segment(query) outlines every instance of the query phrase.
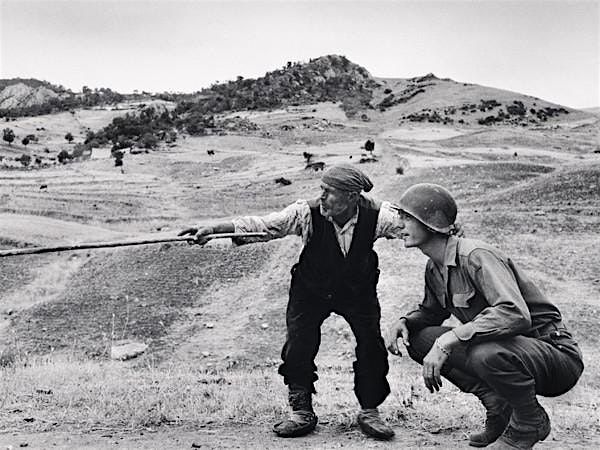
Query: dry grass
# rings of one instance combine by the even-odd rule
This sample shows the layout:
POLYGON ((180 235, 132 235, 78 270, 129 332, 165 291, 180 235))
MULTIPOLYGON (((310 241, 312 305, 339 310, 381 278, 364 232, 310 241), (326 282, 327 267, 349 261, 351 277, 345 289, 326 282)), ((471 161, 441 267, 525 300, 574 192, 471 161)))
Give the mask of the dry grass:
MULTIPOLYGON (((232 424, 267 425, 287 412, 285 389, 274 370, 268 369, 216 371, 203 369, 193 362, 134 368, 121 363, 81 360, 64 357, 22 359, 0 370, 0 390, 3 404, 0 409, 1 433, 13 429, 34 431, 75 429, 88 431, 106 429, 133 431, 163 425, 194 429, 209 425, 213 427, 228 426, 232 424)), ((394 360, 389 376, 393 392, 381 409, 386 419, 393 426, 436 434, 468 433, 480 425, 484 411, 474 397, 463 394, 447 382, 438 394, 430 394, 423 386, 418 365, 408 360, 394 360)), ((587 359, 587 370, 577 387, 567 394, 556 399, 540 399, 552 418, 555 436, 578 434, 588 435, 600 431, 597 396, 598 382, 594 375, 599 369, 597 361, 587 359)), ((315 398, 315 407, 322 423, 341 430, 353 428, 358 405, 352 391, 352 374, 349 366, 334 366, 320 371, 321 379, 317 384, 318 393, 315 398)))
MULTIPOLYGON (((15 304, 16 312, 4 319, 4 349, 0 354, 0 419, 3 431, 82 430, 136 430, 163 425, 178 429, 269 424, 286 412, 286 391, 276 370, 285 334, 285 308, 290 267, 300 252, 299 238, 288 239, 232 249, 219 247, 201 249, 172 245, 79 253, 77 258, 61 257, 20 258, 2 261, 0 310, 15 304), (130 363, 108 361, 107 354, 113 339, 133 338, 150 344, 149 352, 130 363)), ((557 440, 581 435, 581 443, 597 442, 600 369, 596 319, 598 311, 597 234, 599 224, 598 163, 587 159, 584 166, 554 150, 541 157, 534 152, 544 143, 541 132, 519 141, 519 133, 487 130, 483 144, 476 135, 393 146, 386 139, 377 140, 380 163, 360 166, 375 180, 374 197, 395 201, 408 185, 425 180, 443 184, 456 194, 468 236, 490 240, 515 258, 557 303, 584 350, 586 369, 576 389, 556 399, 540 399, 551 415, 557 440), (519 152, 518 160, 510 159, 510 146, 500 152, 462 153, 452 145, 496 145, 494 135, 505 144, 531 143, 530 152, 519 152), (400 164, 405 169, 402 177, 394 171, 400 164)), ((342 130, 324 146, 237 136, 186 139, 176 150, 126 159, 126 174, 116 173, 109 160, 95 160, 59 169, 4 174, 0 179, 0 199, 3 212, 30 210, 37 215, 74 221, 52 230, 13 227, 2 242, 7 245, 71 233, 83 238, 93 230, 81 224, 94 224, 109 235, 109 230, 144 233, 168 226, 171 231, 204 217, 217 218, 242 213, 262 213, 317 194, 319 174, 303 170, 302 150, 306 150, 331 164, 357 154, 368 130, 356 128, 342 130), (281 175, 294 181, 290 186, 278 187, 272 181, 281 175), (207 148, 217 148, 214 158, 206 154, 207 148), (47 180, 48 191, 38 189, 47 180)), ((475 399, 446 384, 442 392, 431 396, 423 386, 418 365, 407 359, 390 358, 392 394, 381 408, 390 423, 410 431, 416 445, 434 445, 440 435, 462 443, 464 434, 480 425, 484 412, 475 399)), ((355 429, 354 418, 358 406, 352 390, 353 337, 345 321, 334 316, 324 323, 315 406, 322 423, 340 433, 355 429)), ((376 244, 382 271, 379 288, 384 328, 421 299, 424 258, 418 251, 404 249, 401 242, 381 241, 376 244)), ((277 129, 277 114, 265 114, 264 121, 277 129)), ((425 128, 418 133, 435 135, 425 128)))

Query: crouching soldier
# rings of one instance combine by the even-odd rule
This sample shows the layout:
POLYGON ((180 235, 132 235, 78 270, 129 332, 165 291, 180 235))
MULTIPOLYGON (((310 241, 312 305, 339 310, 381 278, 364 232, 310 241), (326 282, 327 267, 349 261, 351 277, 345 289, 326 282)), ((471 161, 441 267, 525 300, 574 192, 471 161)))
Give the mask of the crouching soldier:
POLYGON ((404 221, 404 247, 417 247, 429 258, 425 271, 425 296, 419 307, 398 320, 390 329, 387 337, 388 349, 393 354, 400 355, 396 339, 401 338, 410 356, 422 365, 425 385, 431 392, 438 391, 442 385, 442 375, 462 391, 475 394, 486 408, 485 429, 469 437, 469 445, 477 447, 485 447, 495 442, 493 449, 527 449, 548 436, 551 428, 547 413, 537 400, 537 395, 552 397, 564 394, 576 384, 584 368, 580 350, 562 321, 560 312, 512 260, 493 247, 483 242, 453 236, 453 230, 457 209, 454 199, 443 187, 432 184, 417 184, 408 189, 400 199, 398 209, 404 221), (452 314, 462 323, 453 328, 440 325, 452 314))

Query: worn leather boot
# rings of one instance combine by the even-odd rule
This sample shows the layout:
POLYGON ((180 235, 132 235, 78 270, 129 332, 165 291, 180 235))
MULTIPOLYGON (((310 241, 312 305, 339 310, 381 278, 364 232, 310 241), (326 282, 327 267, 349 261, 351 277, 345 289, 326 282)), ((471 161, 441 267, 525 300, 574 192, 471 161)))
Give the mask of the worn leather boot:
POLYGON ((477 395, 486 409, 486 417, 484 430, 478 433, 471 434, 469 437, 469 445, 475 447, 485 447, 496 441, 502 434, 509 423, 512 411, 511 406, 505 401, 493 393, 489 392, 481 396, 477 395))
POLYGON ((512 410, 513 409, 507 403, 502 411, 498 412, 488 410, 486 414, 485 426, 484 430, 478 433, 471 434, 469 437, 469 445, 475 447, 485 447, 496 441, 502 434, 506 428, 509 422, 512 410))
POLYGON ((312 394, 304 388, 299 386, 290 386, 288 397, 289 403, 292 409, 290 416, 286 419, 277 423, 273 427, 273 431, 280 437, 296 437, 303 436, 311 432, 315 429, 318 419, 313 410, 312 403, 312 394))
POLYGON ((520 423, 511 423, 497 441, 491 448, 497 450, 512 450, 516 449, 523 450, 531 450, 535 444, 546 439, 550 433, 551 429, 550 419, 542 406, 538 405, 539 407, 536 413, 539 422, 534 426, 530 425, 522 428, 519 427, 520 423))
POLYGON ((486 412, 485 429, 480 432, 469 435, 469 445, 475 447, 485 447, 496 441, 502 434, 508 425, 512 412, 512 408, 505 399, 500 396, 488 385, 482 380, 468 373, 454 367, 448 369, 443 375, 448 379, 463 392, 471 393, 478 398, 485 408, 486 412))
POLYGON ((389 440, 393 438, 395 434, 392 428, 385 424, 381 417, 376 407, 371 409, 362 409, 358 414, 357 421, 362 431, 367 435, 374 438, 384 440, 389 440))

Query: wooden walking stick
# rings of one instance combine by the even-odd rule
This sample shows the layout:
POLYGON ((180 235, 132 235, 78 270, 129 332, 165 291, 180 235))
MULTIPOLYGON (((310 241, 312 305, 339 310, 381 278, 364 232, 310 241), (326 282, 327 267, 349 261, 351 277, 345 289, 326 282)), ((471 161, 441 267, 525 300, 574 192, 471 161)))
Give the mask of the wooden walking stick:
MULTIPOLYGON (((180 242, 194 242, 192 235, 187 237, 175 237, 143 239, 134 239, 106 242, 84 243, 69 245, 42 247, 34 247, 17 249, 1 250, 0 257, 12 256, 30 254, 37 254, 55 252, 101 248, 108 248, 126 246, 154 244, 155 243, 180 242)), ((229 238, 264 237, 268 234, 264 232, 251 232, 249 233, 223 233, 209 234, 203 237, 210 239, 229 238)))

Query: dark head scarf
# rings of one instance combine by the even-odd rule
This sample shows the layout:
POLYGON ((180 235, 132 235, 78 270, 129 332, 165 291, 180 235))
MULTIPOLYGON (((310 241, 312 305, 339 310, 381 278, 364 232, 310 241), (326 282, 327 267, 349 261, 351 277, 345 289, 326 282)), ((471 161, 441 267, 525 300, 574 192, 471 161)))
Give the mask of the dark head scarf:
POLYGON ((345 163, 343 164, 335 165, 330 168, 323 174, 322 179, 323 182, 337 189, 352 192, 359 192, 363 190, 368 193, 372 188, 373 184, 366 174, 349 164, 345 163))

